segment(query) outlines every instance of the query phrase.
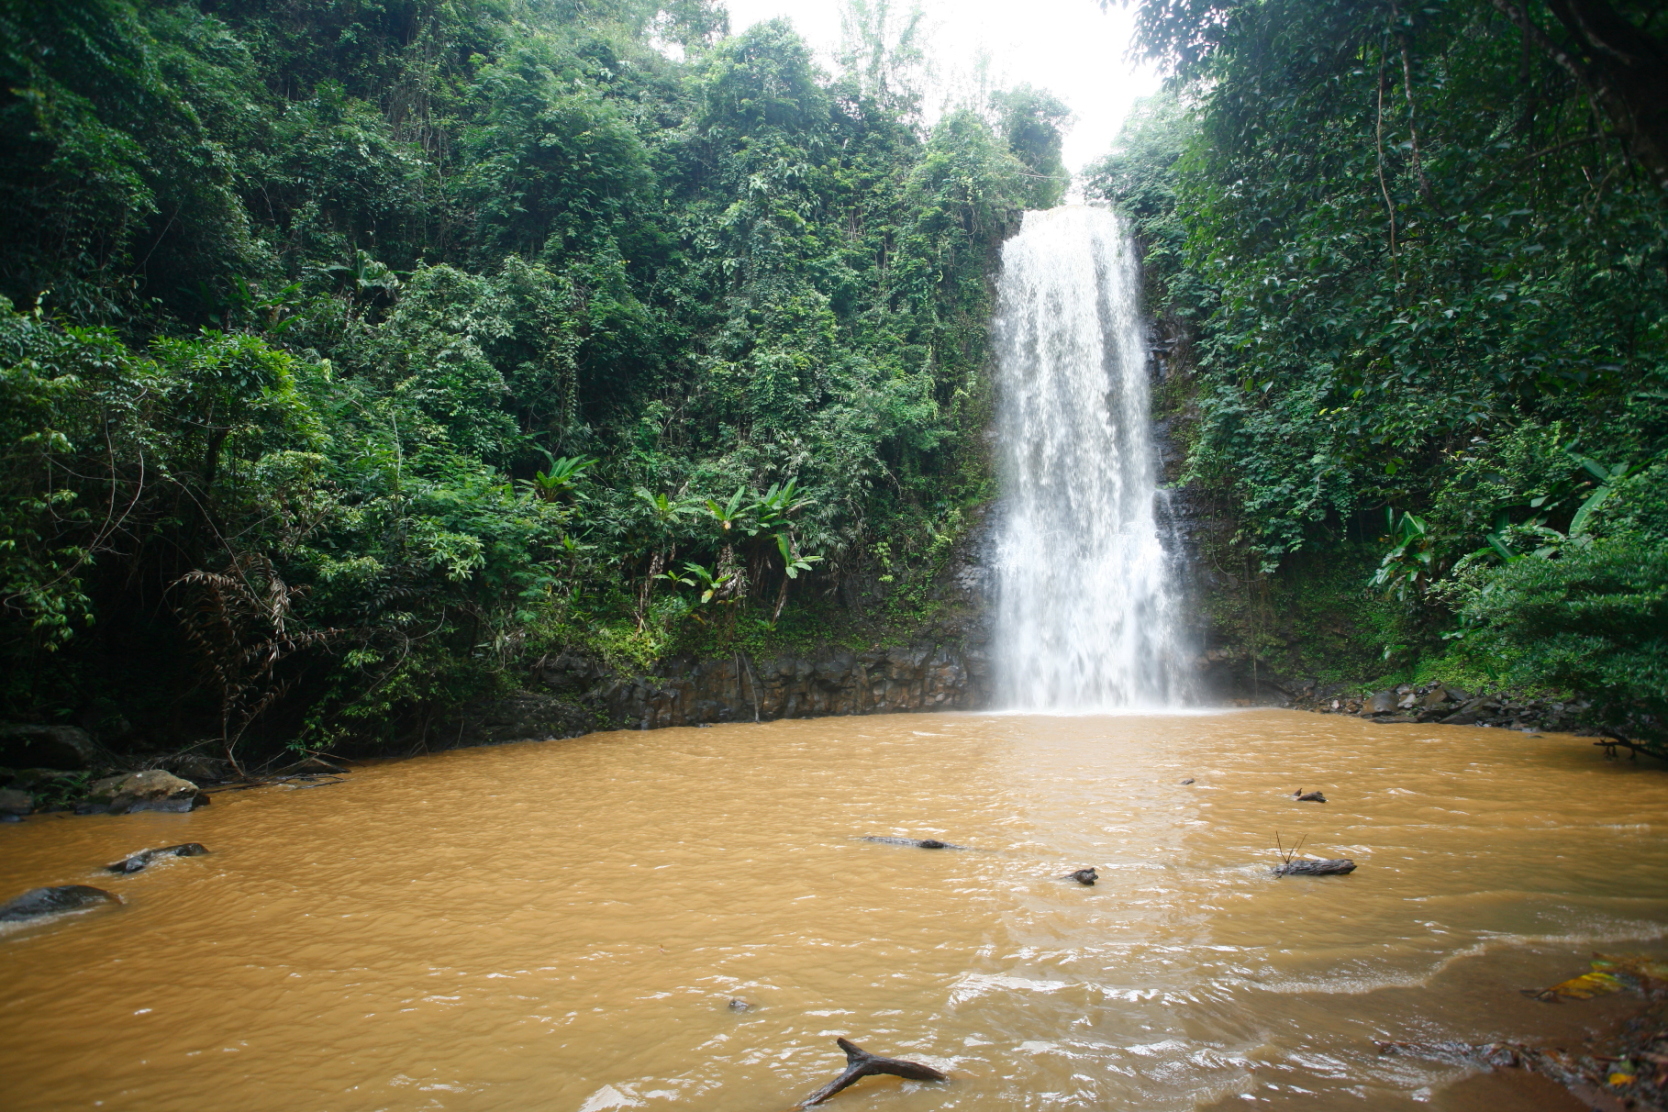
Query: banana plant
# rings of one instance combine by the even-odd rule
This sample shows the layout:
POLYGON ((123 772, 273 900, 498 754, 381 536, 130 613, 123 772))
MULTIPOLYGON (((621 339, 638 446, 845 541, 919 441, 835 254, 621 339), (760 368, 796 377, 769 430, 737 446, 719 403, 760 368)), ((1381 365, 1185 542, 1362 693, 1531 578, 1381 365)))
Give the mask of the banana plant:
POLYGON ((790 515, 807 506, 814 504, 812 499, 800 497, 795 480, 790 480, 785 484, 774 484, 754 502, 752 509, 758 532, 776 532, 785 526, 790 515))
POLYGON ((800 555, 789 534, 787 532, 775 534, 775 540, 783 560, 786 578, 795 580, 800 572, 810 570, 815 563, 820 562, 825 558, 819 555, 805 556, 800 555))
POLYGON ((1574 537, 1583 535, 1586 531, 1591 514, 1602 506, 1614 493, 1618 481, 1633 473, 1638 465, 1618 464, 1610 468, 1590 458, 1569 453, 1597 481, 1598 485, 1577 510, 1572 519, 1568 535, 1574 537))
POLYGON ((720 605, 735 602, 732 588, 739 574, 737 571, 718 572, 695 562, 685 562, 683 575, 673 572, 667 572, 661 577, 679 585, 695 588, 699 593, 699 602, 704 605, 717 601, 720 605))
POLYGON ((799 553, 790 533, 785 531, 776 534, 774 538, 783 561, 784 577, 781 583, 771 619, 772 626, 779 619, 787 598, 789 581, 795 579, 801 572, 811 570, 812 566, 823 559, 821 555, 804 556, 799 553))
POLYGON ((1404 511, 1398 519, 1394 508, 1386 508, 1388 530, 1394 546, 1384 557, 1372 581, 1373 585, 1390 590, 1400 599, 1406 600, 1409 591, 1422 592, 1436 571, 1436 552, 1428 521, 1404 511))
POLYGON ((705 507, 708 513, 720 527, 721 532, 727 537, 740 534, 753 535, 746 529, 749 512, 752 507, 743 505, 747 493, 745 487, 738 487, 734 494, 724 504, 712 499, 705 500, 705 507))
POLYGON ((634 492, 635 497, 646 506, 656 527, 663 531, 670 531, 679 518, 695 511, 695 507, 686 502, 677 500, 664 493, 654 494, 642 487, 638 487, 634 492))
MULTIPOLYGON (((1557 556, 1568 543, 1584 543, 1593 513, 1603 506, 1614 494, 1619 481, 1638 470, 1638 464, 1621 464, 1607 466, 1593 459, 1570 452, 1569 457, 1597 481, 1597 486, 1588 493, 1572 516, 1567 533, 1561 533, 1545 524, 1544 515, 1517 527, 1514 532, 1531 534, 1545 542, 1528 552, 1515 551, 1505 536, 1508 526, 1504 520, 1498 523, 1496 529, 1486 535, 1488 546, 1507 564, 1526 558, 1548 559, 1557 556)), ((1550 496, 1541 496, 1530 500, 1530 508, 1550 510, 1557 508, 1550 496)))
POLYGON ((594 457, 553 457, 546 453, 550 463, 550 471, 538 470, 532 479, 523 481, 524 488, 541 501, 555 502, 573 493, 579 480, 586 470, 598 462, 594 457))

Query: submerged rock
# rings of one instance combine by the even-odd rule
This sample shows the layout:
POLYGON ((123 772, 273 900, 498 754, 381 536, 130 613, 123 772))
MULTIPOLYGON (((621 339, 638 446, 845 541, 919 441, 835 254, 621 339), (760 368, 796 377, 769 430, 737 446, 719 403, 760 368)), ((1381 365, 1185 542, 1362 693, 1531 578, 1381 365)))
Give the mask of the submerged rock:
POLYGON ((1300 788, 1298 791, 1293 793, 1296 800, 1301 801, 1325 803, 1327 801, 1324 795, 1321 791, 1305 792, 1300 788))
POLYGON ((729 1000, 727 1007, 731 1012, 740 1013, 745 1013, 754 1010, 755 1005, 745 999, 737 997, 729 1000))
POLYGON ((186 812, 208 804, 209 798, 194 783, 162 770, 154 769, 109 777, 92 783, 89 793, 92 801, 115 815, 144 811, 186 812))
POLYGON ((23 921, 107 903, 121 903, 117 897, 105 890, 83 885, 68 885, 33 889, 0 906, 0 922, 23 921))
POLYGON ((880 836, 865 836, 863 840, 872 842, 895 845, 910 846, 927 849, 963 849, 968 848, 933 839, 916 839, 900 837, 880 836))
POLYGON ((1092 867, 1076 870, 1062 879, 1073 879, 1083 886, 1093 886, 1098 879, 1098 872, 1092 867))
POLYGON ((205 855, 210 852, 200 843, 190 842, 177 845, 144 850, 134 854, 119 862, 107 866, 108 872, 120 874, 131 874, 142 870, 155 861, 169 857, 184 857, 205 855))

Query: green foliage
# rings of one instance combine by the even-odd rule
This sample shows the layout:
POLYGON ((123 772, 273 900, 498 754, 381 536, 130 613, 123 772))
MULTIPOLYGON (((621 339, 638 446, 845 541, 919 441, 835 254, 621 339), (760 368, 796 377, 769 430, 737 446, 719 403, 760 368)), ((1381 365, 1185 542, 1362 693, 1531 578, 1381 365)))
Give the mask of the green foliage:
MULTIPOLYGON (((1589 691, 1605 705, 1658 716, 1663 677, 1641 664, 1652 643, 1651 579, 1668 533, 1620 496, 1668 453, 1668 203, 1633 130, 1594 125, 1601 64, 1540 4, 1521 5, 1542 29, 1528 36, 1494 4, 1464 0, 1409 7, 1338 0, 1148 0, 1138 13, 1148 51, 1174 67, 1172 89, 1144 109, 1089 186, 1127 211, 1147 245, 1152 304, 1180 330, 1190 479, 1223 492, 1237 508, 1235 544, 1271 572, 1301 551, 1336 552, 1347 538, 1377 533, 1383 556, 1367 590, 1388 593, 1402 608, 1389 649, 1438 657, 1457 639, 1473 668, 1486 655, 1516 682, 1589 691), (1617 581, 1623 550, 1636 562, 1635 579, 1617 581), (1595 628, 1581 635, 1578 615, 1591 612, 1595 628)), ((1619 3, 1614 12, 1637 33, 1660 43, 1668 28, 1660 6, 1619 3)))
POLYGON ((1668 547, 1660 540, 1623 536, 1567 547, 1557 559, 1519 559, 1488 577, 1462 613, 1479 631, 1467 649, 1471 655, 1487 655, 1505 680, 1529 686, 1580 692, 1592 699, 1602 722, 1668 749, 1660 724, 1668 714, 1668 547))
POLYGON ((143 730, 184 738, 286 736, 311 746, 357 737, 419 737, 458 701, 502 688, 522 658, 576 642, 638 667, 689 637, 715 648, 795 623, 789 597, 811 604, 868 568, 872 543, 888 539, 904 571, 926 573, 945 508, 985 496, 983 368, 993 253, 1024 207, 1057 197, 1059 107, 1040 93, 1016 93, 1000 133, 970 111, 923 128, 913 96, 914 29, 882 4, 856 5, 847 71, 830 79, 785 22, 725 38, 723 13, 704 0, 291 2, 78 0, 56 6, 1 0, 0 290, 24 311, 0 311, 0 583, 5 593, 6 716, 122 713, 143 730), (282 584, 282 622, 260 618, 247 597, 273 599, 282 584), (679 43, 685 58, 670 61, 653 43, 679 43))

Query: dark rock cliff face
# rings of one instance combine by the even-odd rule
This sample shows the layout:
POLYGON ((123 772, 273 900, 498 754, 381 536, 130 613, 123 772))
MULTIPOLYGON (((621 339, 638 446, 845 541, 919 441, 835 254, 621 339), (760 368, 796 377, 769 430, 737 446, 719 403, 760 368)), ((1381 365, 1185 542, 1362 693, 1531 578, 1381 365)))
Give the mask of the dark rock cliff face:
MULTIPOLYGON (((543 659, 517 694, 468 709, 462 716, 438 727, 428 738, 429 748, 577 735, 602 729, 659 727, 820 716, 977 709, 987 704, 990 690, 989 659, 990 532, 987 519, 975 526, 953 552, 934 587, 935 617, 900 644, 895 637, 860 648, 829 644, 802 653, 784 652, 757 659, 740 654, 718 657, 673 656, 646 674, 624 675, 587 656, 569 653, 543 659)), ((862 585, 847 592, 853 605, 862 605, 862 585)))

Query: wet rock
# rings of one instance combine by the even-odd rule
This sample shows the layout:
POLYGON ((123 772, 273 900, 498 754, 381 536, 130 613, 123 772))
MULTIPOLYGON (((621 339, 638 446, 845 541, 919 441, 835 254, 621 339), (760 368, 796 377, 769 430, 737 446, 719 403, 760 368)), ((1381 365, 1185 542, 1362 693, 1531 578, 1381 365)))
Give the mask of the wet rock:
POLYGON ((1384 713, 1390 713, 1397 709, 1398 697, 1395 692, 1386 690, 1372 695, 1363 708, 1363 713, 1379 714, 1384 713))
POLYGON ((145 811, 186 812, 207 804, 210 799, 193 783, 158 768, 108 777, 92 783, 89 793, 91 803, 115 814, 145 811))
POLYGON ((162 763, 167 770, 182 778, 201 784, 205 782, 212 783, 233 779, 236 775, 229 762, 222 758, 216 758, 200 754, 187 754, 162 763))
POLYGON ((1321 791, 1304 792, 1301 788, 1298 791, 1293 793, 1296 800, 1310 802, 1326 803, 1327 801, 1325 797, 1321 791))
POLYGON ((35 803, 34 797, 28 792, 12 788, 0 789, 0 814, 5 814, 21 816, 33 812, 35 803))
POLYGON ((107 903, 115 904, 121 902, 116 896, 104 890, 84 885, 67 885, 67 886, 35 888, 0 906, 0 922, 18 922, 107 903))
POLYGON ((1452 714, 1440 719, 1441 724, 1458 725, 1472 725, 1489 716, 1494 711, 1498 709, 1498 705, 1485 697, 1479 697, 1467 701, 1452 714))
POLYGON ((144 850, 134 854, 117 863, 107 866, 107 871, 118 874, 131 874, 142 870, 155 861, 169 857, 184 857, 205 855, 209 852, 201 843, 190 842, 177 845, 144 850))
POLYGON ((750 1002, 742 998, 737 997, 729 1000, 727 1007, 731 1012, 740 1013, 745 1013, 754 1010, 756 1006, 750 1002))
POLYGON ((1343 875, 1355 871, 1356 864, 1350 859, 1304 859, 1289 861, 1273 868, 1274 876, 1307 875, 1343 875))
POLYGON ((13 813, 0 812, 0 823, 20 823, 24 821, 24 816, 19 814, 13 813))
POLYGON ((1092 867, 1076 870, 1062 879, 1071 879, 1085 886, 1093 886, 1098 879, 1098 872, 1092 867))
POLYGON ((84 769, 94 767, 99 763, 100 754, 90 735, 84 730, 74 726, 60 725, 0 724, 0 766, 16 768, 40 766, 67 769, 84 769))
POLYGON ((1179 782, 1183 785, 1190 785, 1196 782, 1193 778, 1184 778, 1179 782))

